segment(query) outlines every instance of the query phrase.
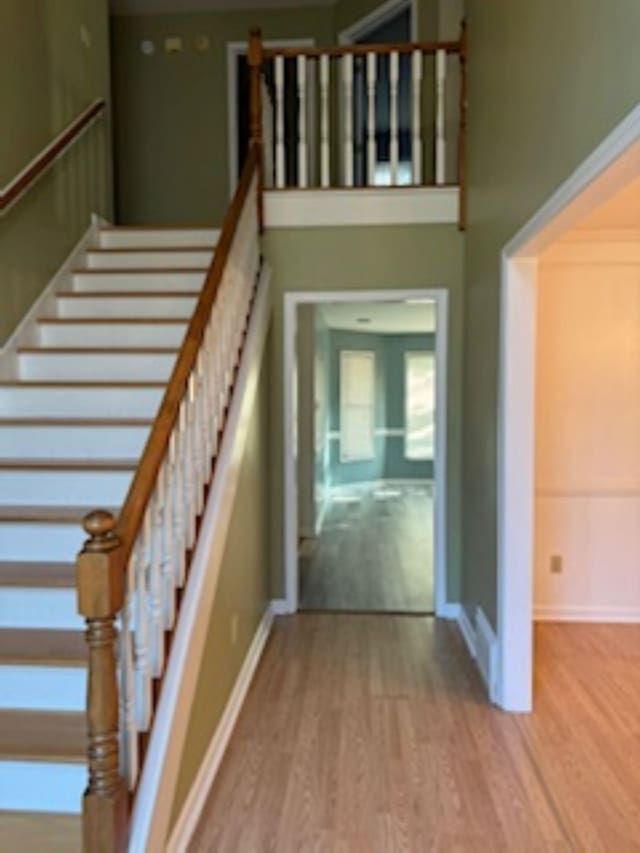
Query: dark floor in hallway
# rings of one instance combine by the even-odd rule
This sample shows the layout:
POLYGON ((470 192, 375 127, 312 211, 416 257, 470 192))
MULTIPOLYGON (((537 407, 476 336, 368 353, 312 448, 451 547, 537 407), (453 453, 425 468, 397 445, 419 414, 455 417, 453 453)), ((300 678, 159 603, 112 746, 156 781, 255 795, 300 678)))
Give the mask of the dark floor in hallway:
POLYGON ((301 592, 300 605, 302 610, 331 610, 430 613, 433 609, 433 485, 428 483, 402 484, 390 481, 381 485, 343 488, 336 492, 326 516, 321 535, 310 543, 305 542, 300 555, 301 592))
POLYGON ((392 853, 396 851, 616 851, 640 851, 640 626, 542 625, 537 630, 536 710, 529 716, 508 715, 491 707, 454 624, 423 617, 365 616, 306 614, 277 622, 189 851, 193 853, 299 853, 392 853))

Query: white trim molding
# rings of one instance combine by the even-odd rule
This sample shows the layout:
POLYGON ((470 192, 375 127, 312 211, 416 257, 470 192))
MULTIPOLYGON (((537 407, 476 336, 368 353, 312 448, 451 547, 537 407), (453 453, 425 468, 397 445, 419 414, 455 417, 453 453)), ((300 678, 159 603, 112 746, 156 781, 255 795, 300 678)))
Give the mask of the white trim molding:
POLYGON ((237 720, 246 698, 271 631, 276 608, 274 602, 267 607, 257 628, 219 722, 215 730, 192 786, 185 800, 166 847, 166 853, 186 853, 190 842, 232 736, 237 720))
POLYGON ((457 614, 456 619, 462 636, 472 659, 476 660, 476 634, 475 629, 468 617, 465 607, 461 604, 457 604, 457 614))
POLYGON ((368 14, 348 27, 339 32, 338 37, 339 44, 344 45, 352 44, 364 37, 373 29, 380 27, 407 8, 411 14, 411 30, 410 37, 413 42, 418 41, 418 0, 387 0, 368 14))
POLYGON ((501 276, 500 361, 498 464, 498 628, 499 669, 496 700, 504 710, 523 712, 531 711, 533 699, 532 587, 533 583, 534 490, 536 297, 538 257, 542 251, 561 238, 587 214, 604 203, 640 174, 640 104, 572 174, 503 249, 501 276))
POLYGON ((284 294, 284 354, 283 358, 284 420, 284 541, 286 613, 295 613, 298 609, 299 588, 298 565, 298 492, 294 421, 294 380, 296 368, 296 337, 298 306, 304 304, 394 302, 419 298, 435 300, 436 306, 436 444, 434 464, 435 497, 434 512, 434 576, 435 610, 437 616, 445 616, 448 607, 447 596, 447 442, 448 324, 449 310, 448 291, 444 288, 410 290, 398 289, 351 291, 346 290, 305 292, 289 292, 284 294))
POLYGON ((462 604, 457 604, 457 621, 459 629, 471 657, 475 661, 487 691, 488 697, 492 702, 496 702, 496 690, 498 670, 497 662, 498 641, 495 633, 481 606, 476 608, 474 623, 470 620, 466 609, 462 604))
POLYGON ((534 610, 534 618, 536 622, 575 622, 613 624, 640 623, 640 608, 636 607, 577 605, 535 605, 534 610))
POLYGON ((356 189, 303 189, 266 190, 265 195, 265 223, 267 228, 298 228, 348 226, 365 226, 411 224, 457 224, 459 213, 459 187, 364 187, 356 189))
POLYGON ((140 778, 133 813, 129 846, 130 853, 164 849, 169 829, 169 823, 179 768, 205 642, 209 617, 215 596, 224 554, 225 543, 237 490, 245 447, 257 392, 270 318, 270 270, 266 265, 262 272, 226 425, 216 464, 216 473, 208 497, 186 587, 145 761, 140 778))

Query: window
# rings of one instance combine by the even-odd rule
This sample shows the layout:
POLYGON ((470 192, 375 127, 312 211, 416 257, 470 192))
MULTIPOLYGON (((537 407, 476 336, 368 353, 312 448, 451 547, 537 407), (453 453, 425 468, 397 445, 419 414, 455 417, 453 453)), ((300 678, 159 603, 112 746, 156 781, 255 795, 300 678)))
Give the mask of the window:
POLYGON ((406 352, 405 357, 405 459, 414 460, 434 460, 435 425, 434 421, 435 405, 435 354, 430 352, 406 352))
POLYGON ((375 376, 375 357, 373 352, 365 351, 340 351, 340 442, 342 462, 370 460, 374 458, 375 376))

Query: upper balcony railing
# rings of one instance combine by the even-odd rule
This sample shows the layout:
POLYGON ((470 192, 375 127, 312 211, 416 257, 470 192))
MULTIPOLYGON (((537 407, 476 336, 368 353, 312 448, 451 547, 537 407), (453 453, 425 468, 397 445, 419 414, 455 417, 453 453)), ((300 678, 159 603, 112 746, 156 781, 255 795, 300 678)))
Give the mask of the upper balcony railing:
POLYGON ((301 48, 264 48, 259 29, 251 32, 248 55, 251 74, 251 138, 262 147, 264 186, 275 190, 323 188, 416 187, 460 187, 460 228, 464 228, 466 218, 465 177, 467 108, 466 85, 467 36, 464 24, 459 41, 301 48))

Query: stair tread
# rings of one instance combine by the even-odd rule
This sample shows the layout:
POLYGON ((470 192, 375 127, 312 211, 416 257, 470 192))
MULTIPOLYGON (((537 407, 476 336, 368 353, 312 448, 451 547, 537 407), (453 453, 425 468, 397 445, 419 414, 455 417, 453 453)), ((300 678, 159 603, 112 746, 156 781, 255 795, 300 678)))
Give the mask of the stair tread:
POLYGON ((0 834, 4 851, 22 850, 26 853, 33 851, 40 853, 81 853, 82 845, 82 824, 80 815, 55 814, 40 812, 28 812, 0 811, 0 834))
POLYGON ((85 715, 81 713, 21 710, 0 710, 0 760, 21 760, 80 763, 85 763, 86 739, 86 726, 85 715))
MULTIPOLYGON (((36 505, 24 505, 22 506, 0 506, 0 522, 63 524, 75 524, 82 525, 85 516, 97 508, 91 507, 36 505)), ((102 508, 117 515, 119 508, 102 508)))
POLYGON ((0 633, 0 662, 6 663, 10 662, 36 665, 48 661, 53 665, 80 666, 86 665, 87 649, 83 631, 47 629, 15 628, 1 628, 0 633))
POLYGON ((71 588, 75 586, 75 563, 58 562, 0 561, 0 587, 6 586, 58 588, 71 588))
POLYGON ((150 427, 153 423, 153 419, 143 418, 114 419, 96 418, 73 418, 19 417, 0 417, 0 427, 12 426, 21 427, 109 427, 150 427))
POLYGON ((93 275, 111 275, 115 274, 132 275, 176 274, 198 274, 202 275, 208 272, 209 267, 141 267, 111 268, 75 268, 71 270, 72 275, 82 275, 86 274, 93 275))
POLYGON ((180 325, 188 325, 189 319, 185 318, 144 317, 144 318, 127 317, 117 318, 67 318, 53 317, 51 318, 41 318, 37 320, 37 324, 48 325, 80 325, 84 324, 103 325, 109 325, 120 324, 124 325, 155 324, 180 325))
POLYGON ((200 290, 188 291, 181 290, 175 291, 141 291, 102 290, 98 291, 57 291, 56 298, 86 299, 119 298, 136 298, 155 299, 164 298, 168 299, 183 298, 195 298, 199 296, 201 292, 200 290))
POLYGON ((118 388, 162 388, 166 387, 166 382, 107 380, 108 381, 64 380, 22 380, 6 380, 0 381, 0 388, 41 388, 45 389, 58 388, 97 388, 104 389, 105 387, 118 388))
POLYGON ((17 458, 0 458, 0 470, 30 470, 53 471, 123 471, 136 470, 138 459, 61 459, 17 458))
POLYGON ((161 247, 153 246, 125 247, 91 247, 87 249, 87 253, 103 253, 107 254, 128 253, 180 253, 207 252, 213 252, 216 247, 213 243, 204 245, 184 246, 165 246, 161 247))
POLYGON ((157 355, 173 355, 179 352, 179 347, 125 347, 121 348, 107 347, 85 347, 81 346, 73 347, 50 347, 31 346, 27 347, 22 347, 17 350, 18 354, 74 355, 77 354, 90 355, 94 354, 99 355, 136 355, 140 354, 157 355))

